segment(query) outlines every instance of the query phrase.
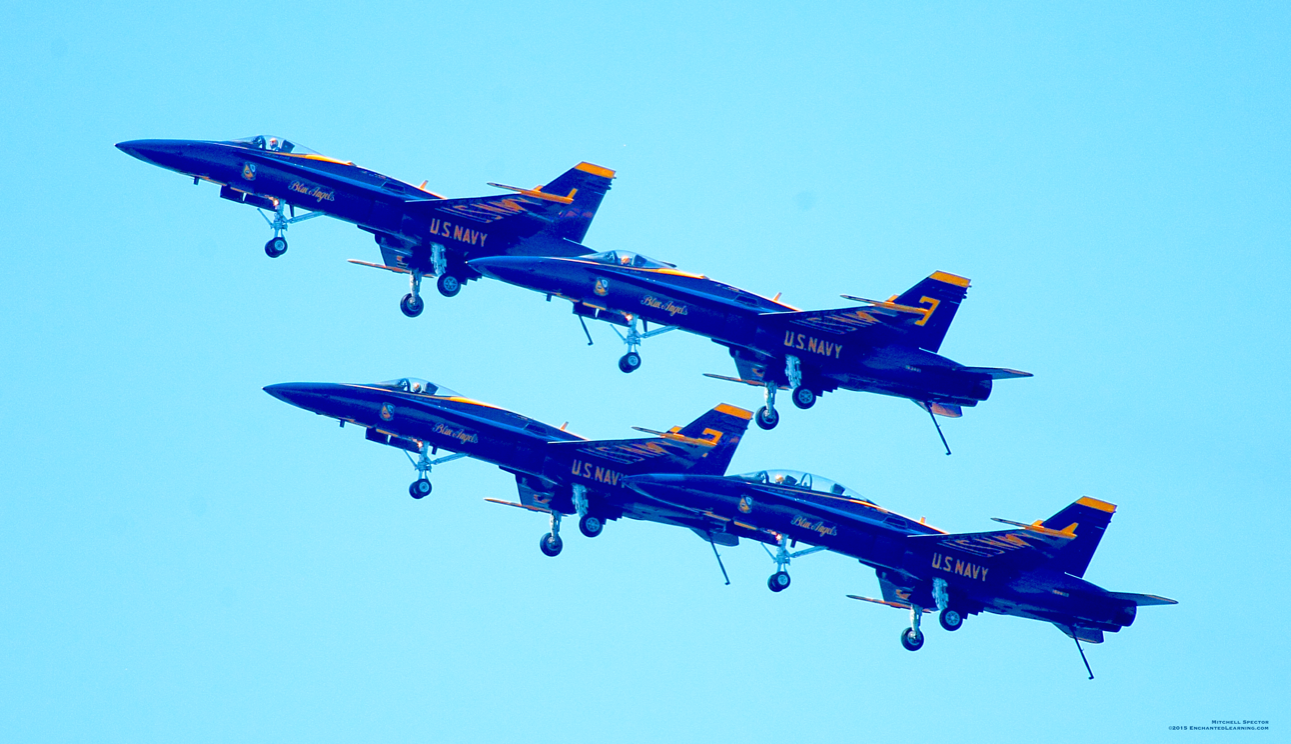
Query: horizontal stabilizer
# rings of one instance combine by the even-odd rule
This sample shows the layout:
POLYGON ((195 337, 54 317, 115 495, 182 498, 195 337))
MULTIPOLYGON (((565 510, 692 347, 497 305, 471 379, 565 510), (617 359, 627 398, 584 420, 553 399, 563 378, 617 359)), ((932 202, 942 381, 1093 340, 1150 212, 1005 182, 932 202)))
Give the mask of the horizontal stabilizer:
POLYGON ((541 513, 551 513, 550 509, 513 502, 490 498, 483 499, 487 502, 515 507, 541 513))
POLYGON ((1119 600, 1132 602, 1138 606, 1172 605, 1179 604, 1177 600, 1162 597, 1155 595, 1147 594, 1116 592, 1109 592, 1111 596, 1119 600))
MULTIPOLYGON (((910 604, 902 602, 891 601, 854 595, 845 595, 849 598, 887 606, 899 609, 909 610, 911 608, 910 604)), ((929 608, 922 608, 925 613, 933 611, 929 608)))
MULTIPOLYGON (((760 381, 720 375, 712 373, 702 373, 707 377, 724 381, 736 382, 758 387, 763 387, 765 383, 760 381)), ((780 386, 780 390, 787 390, 788 388, 780 386)))
POLYGON ((385 270, 397 273, 412 273, 408 269, 390 265, 380 264, 354 259, 348 259, 347 262, 354 264, 373 268, 385 270))
POLYGON ((1032 373, 1005 368, 979 367, 964 367, 959 369, 960 372, 985 375, 994 380, 1001 379, 1011 379, 1031 377, 1034 376, 1032 373))

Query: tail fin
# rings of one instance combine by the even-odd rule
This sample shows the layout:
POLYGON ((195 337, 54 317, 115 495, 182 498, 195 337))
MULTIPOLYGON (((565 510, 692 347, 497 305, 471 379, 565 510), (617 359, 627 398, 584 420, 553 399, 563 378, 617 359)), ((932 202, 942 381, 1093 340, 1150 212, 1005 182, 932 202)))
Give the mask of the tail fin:
POLYGON ((664 435, 710 443, 711 449, 704 453, 697 464, 691 469, 690 473, 720 475, 724 474, 752 417, 752 412, 727 404, 720 404, 684 427, 675 427, 664 435))
POLYGON ((609 466, 606 483, 617 483, 617 476, 651 472, 671 473, 724 474, 752 417, 752 412, 722 403, 684 427, 674 427, 666 433, 634 427, 655 437, 614 440, 564 441, 548 441, 547 447, 568 457, 577 457, 594 469, 600 462, 609 466))
POLYGON ((578 243, 582 242, 605 194, 610 190, 615 171, 586 162, 582 162, 541 188, 541 193, 572 198, 572 202, 557 217, 548 231, 556 237, 565 239, 578 243))
POLYGON ((910 339, 918 348, 937 353, 961 302, 966 296, 970 283, 969 279, 944 272, 937 271, 908 290, 890 300, 896 304, 913 308, 924 308, 925 312, 922 318, 904 326, 910 339))
POLYGON ((1049 565, 1054 568, 1077 577, 1083 576, 1116 509, 1115 505, 1088 497, 1083 497, 1041 523, 1041 527, 1061 532, 1075 532, 1075 538, 1058 552, 1049 565))

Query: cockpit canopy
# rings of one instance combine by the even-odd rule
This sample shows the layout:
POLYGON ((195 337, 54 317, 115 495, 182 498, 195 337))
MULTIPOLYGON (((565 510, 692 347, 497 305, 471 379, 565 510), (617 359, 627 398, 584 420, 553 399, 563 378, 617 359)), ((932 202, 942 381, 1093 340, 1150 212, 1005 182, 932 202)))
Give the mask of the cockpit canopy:
POLYGON ((447 388, 419 378, 401 378, 394 380, 390 380, 374 384, 375 387, 422 395, 441 397, 461 397, 459 393, 447 388))
POLYGON ((675 264, 659 261, 639 254, 618 250, 581 256, 580 259, 600 263, 627 267, 656 269, 661 268, 676 268, 675 264))
POLYGON ((790 470, 765 470, 733 476, 739 479, 754 483, 793 487, 829 495, 874 504, 853 490, 824 477, 800 471, 790 470))
POLYGON ((316 151, 278 136, 270 135, 257 135, 233 140, 230 142, 255 149, 286 153, 314 155, 322 155, 316 151))

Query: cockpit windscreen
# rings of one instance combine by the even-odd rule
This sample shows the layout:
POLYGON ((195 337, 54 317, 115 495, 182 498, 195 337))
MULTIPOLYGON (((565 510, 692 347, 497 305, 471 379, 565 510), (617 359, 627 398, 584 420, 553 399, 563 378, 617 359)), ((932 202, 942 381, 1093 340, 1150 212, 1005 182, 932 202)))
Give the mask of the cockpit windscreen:
POLYGON ((462 397, 455 391, 419 378, 400 378, 373 384, 373 386, 408 393, 439 397, 462 397))
POLYGON ((599 263, 636 268, 676 268, 675 264, 659 261, 639 254, 618 250, 586 255, 580 259, 599 263))
POLYGON ((270 135, 255 135, 255 136, 232 140, 231 142, 255 149, 286 153, 314 155, 322 155, 316 151, 281 137, 270 135))
POLYGON ((873 504, 873 502, 853 490, 824 477, 800 471, 790 470, 765 470, 733 476, 739 479, 755 483, 793 487, 829 495, 873 504))

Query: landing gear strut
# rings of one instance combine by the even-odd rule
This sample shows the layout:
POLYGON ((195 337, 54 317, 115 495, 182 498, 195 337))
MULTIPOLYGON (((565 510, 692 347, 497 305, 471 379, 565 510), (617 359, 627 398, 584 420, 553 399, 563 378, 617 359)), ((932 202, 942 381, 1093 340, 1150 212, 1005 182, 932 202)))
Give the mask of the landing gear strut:
POLYGON ((550 532, 542 536, 540 540, 540 548, 544 555, 551 557, 559 555, 563 548, 563 542, 559 535, 561 516, 559 512, 553 510, 551 513, 551 523, 550 532))
POLYGON ((400 308, 404 315, 410 318, 420 316, 424 308, 424 302, 420 296, 419 290, 421 280, 423 275, 420 270, 412 270, 410 274, 410 292, 401 299, 400 308))
POLYGON ((289 225, 323 215, 323 212, 309 212, 300 216, 295 215, 294 206, 288 205, 281 199, 276 199, 274 203, 274 216, 271 220, 263 209, 258 210, 262 216, 274 231, 274 236, 264 246, 265 254, 271 258, 276 258, 282 255, 287 251, 288 245, 284 235, 289 225), (289 208, 291 216, 286 216, 289 208))
POLYGON ((951 607, 948 589, 948 584, 944 579, 936 578, 933 583, 933 595, 937 607, 940 611, 938 619, 941 626, 948 631, 955 631, 962 627, 964 620, 963 614, 958 610, 951 607))
POLYGON ((811 408, 815 403, 818 396, 814 390, 804 384, 800 362, 796 356, 788 355, 786 359, 786 377, 792 392, 792 400, 795 406, 803 410, 811 408))
POLYGON ((757 411, 755 418, 757 425, 764 430, 770 430, 775 428, 779 422, 779 415, 775 408, 775 399, 778 386, 773 382, 767 382, 765 385, 765 405, 757 411))
POLYGON ((924 637, 920 629, 920 622, 923 611, 923 608, 912 604, 910 609, 911 617, 911 623, 910 627, 904 630, 901 635, 901 643, 908 651, 917 651, 924 645, 924 637))
POLYGON ((642 342, 646 339, 675 329, 675 326, 663 326, 649 331, 647 321, 641 321, 645 330, 638 330, 639 317, 635 315, 630 315, 628 329, 626 335, 614 327, 615 332, 628 347, 628 351, 618 362, 620 370, 626 373, 630 373, 641 367, 642 361, 639 349, 642 342))
POLYGON ((590 513, 590 505, 588 500, 586 487, 576 483, 572 488, 573 493, 572 499, 576 512, 579 516, 579 528, 583 535, 593 539, 603 533, 604 523, 602 519, 590 513))
POLYGON ((763 543, 763 547, 777 565, 777 570, 768 580, 768 586, 770 590, 777 593, 787 588, 791 582, 787 569, 792 559, 824 550, 824 546, 818 546, 795 552, 790 552, 790 539, 785 535, 780 535, 776 550, 773 554, 763 543))
POLYGON ((413 464, 419 474, 418 478, 409 485, 409 493, 415 499, 420 499, 431 493, 432 487, 429 477, 432 468, 436 465, 465 457, 465 453, 459 453, 431 460, 431 445, 423 443, 416 460, 412 458, 411 454, 405 453, 413 464))

